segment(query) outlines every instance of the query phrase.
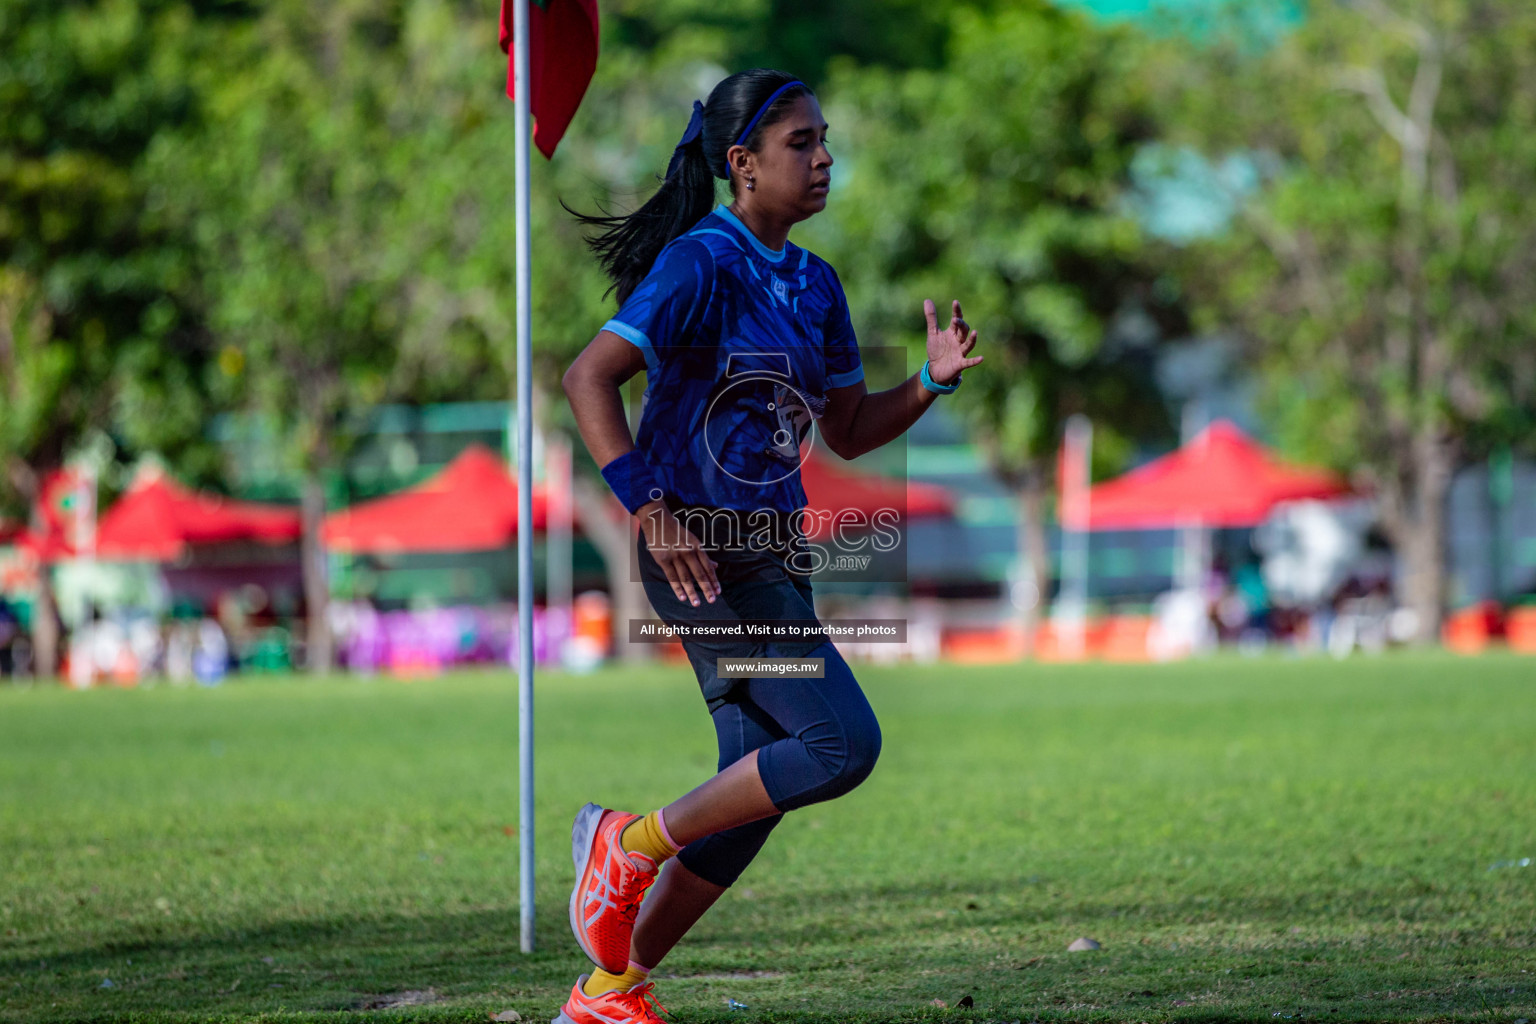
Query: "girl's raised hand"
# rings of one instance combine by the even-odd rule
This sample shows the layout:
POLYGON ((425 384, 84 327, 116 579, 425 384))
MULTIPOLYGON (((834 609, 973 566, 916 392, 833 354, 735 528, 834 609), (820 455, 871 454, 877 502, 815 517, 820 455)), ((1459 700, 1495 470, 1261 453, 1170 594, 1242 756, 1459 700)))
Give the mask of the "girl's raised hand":
POLYGON ((938 327, 935 303, 931 300, 924 300, 924 311, 927 324, 927 351, 930 375, 936 383, 948 385, 964 370, 983 362, 982 356, 968 357, 977 343, 977 334, 963 319, 960 302, 956 300, 952 302, 953 316, 943 331, 938 327))

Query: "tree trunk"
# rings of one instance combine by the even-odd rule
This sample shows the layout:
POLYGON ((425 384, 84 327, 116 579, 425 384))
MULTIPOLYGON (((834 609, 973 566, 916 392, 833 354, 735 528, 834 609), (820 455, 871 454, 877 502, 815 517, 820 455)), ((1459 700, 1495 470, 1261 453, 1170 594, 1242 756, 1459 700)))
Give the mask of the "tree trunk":
POLYGON ((1446 560, 1446 506, 1452 471, 1452 458, 1449 444, 1435 433, 1426 430, 1415 439, 1412 457, 1414 478, 1412 514, 1406 517, 1397 537, 1404 568, 1404 601, 1417 617, 1417 643, 1426 645, 1438 642, 1443 621, 1447 573, 1446 560))
POLYGON ((306 668, 312 673, 327 673, 334 667, 332 637, 329 620, 329 585, 327 560, 321 541, 321 527, 327 510, 323 484, 317 471, 309 471, 304 480, 301 513, 301 553, 303 582, 307 611, 306 668))
POLYGON ((1044 474, 1035 466, 1024 473, 1016 493, 1020 507, 1018 541, 1020 553, 1029 563, 1029 578, 1033 581, 1037 595, 1036 600, 1021 611, 1020 625, 1023 631, 1025 655, 1033 654, 1038 628, 1048 606, 1052 576, 1052 571, 1045 512, 1046 491, 1044 474))
POLYGON ((60 664, 61 631, 50 568, 46 564, 38 567, 38 589, 37 600, 32 609, 30 634, 32 649, 33 677, 38 680, 50 680, 58 675, 60 664))
MULTIPOLYGON (((50 568, 46 563, 38 566, 38 594, 32 613, 30 627, 33 677, 41 681, 56 678, 60 668, 62 632, 50 568)), ((20 459, 13 459, 5 467, 13 486, 26 505, 31 529, 40 537, 46 537, 47 530, 40 508, 42 482, 45 472, 20 459)))
POLYGON ((619 520, 607 514, 611 503, 608 495, 588 480, 572 477, 571 490, 576 516, 585 534, 598 548, 605 562, 612 608, 612 639, 615 656, 628 663, 650 660, 655 655, 654 645, 629 643, 629 620, 654 618, 654 614, 639 578, 636 564, 632 520, 619 520))

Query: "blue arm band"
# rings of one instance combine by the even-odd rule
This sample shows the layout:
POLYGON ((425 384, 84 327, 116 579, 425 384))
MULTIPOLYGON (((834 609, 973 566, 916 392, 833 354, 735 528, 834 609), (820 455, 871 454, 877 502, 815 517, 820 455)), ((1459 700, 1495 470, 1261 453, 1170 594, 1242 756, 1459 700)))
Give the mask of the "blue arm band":
POLYGON ((638 449, 633 449, 602 467, 602 476, 630 514, 636 513, 642 506, 663 496, 659 480, 638 449))
POLYGON ((939 384, 931 377, 929 364, 926 360, 920 372, 920 379, 923 387, 931 392, 942 394, 949 394, 958 389, 963 375, 957 375, 953 383, 948 385, 939 384))

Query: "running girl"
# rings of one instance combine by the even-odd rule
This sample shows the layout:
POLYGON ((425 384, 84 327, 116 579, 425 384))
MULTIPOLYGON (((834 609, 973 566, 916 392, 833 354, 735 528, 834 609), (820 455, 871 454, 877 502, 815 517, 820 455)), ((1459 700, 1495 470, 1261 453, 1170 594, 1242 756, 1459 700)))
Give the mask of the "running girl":
MULTIPOLYGON (((807 504, 798 473, 798 447, 813 420, 832 451, 850 459, 900 437, 938 397, 959 387, 961 371, 982 362, 957 301, 947 327, 939 329, 933 302, 925 302, 928 360, 917 375, 889 390, 869 395, 842 287, 830 265, 788 241, 791 226, 825 209, 832 166, 821 109, 811 89, 788 74, 759 68, 730 76, 698 104, 655 196, 628 217, 582 217, 599 231, 589 242, 613 281, 621 308, 573 363, 563 379, 582 437, 611 487, 639 522, 638 561, 646 593, 661 619, 679 623, 816 620, 797 516, 807 504), (648 387, 637 439, 630 438, 620 386, 644 369, 648 387), (715 207, 716 178, 728 180, 732 204, 715 207)), ((718 733, 719 773, 692 792, 643 816, 588 804, 577 814, 572 837, 577 880, 570 904, 572 931, 597 970, 579 979, 555 1024, 656 1024, 648 974, 746 868, 784 812, 847 793, 869 775, 881 748, 879 724, 847 665, 831 642, 688 641, 684 643, 718 733), (823 658, 824 678, 720 678, 717 660, 755 656, 823 658)))

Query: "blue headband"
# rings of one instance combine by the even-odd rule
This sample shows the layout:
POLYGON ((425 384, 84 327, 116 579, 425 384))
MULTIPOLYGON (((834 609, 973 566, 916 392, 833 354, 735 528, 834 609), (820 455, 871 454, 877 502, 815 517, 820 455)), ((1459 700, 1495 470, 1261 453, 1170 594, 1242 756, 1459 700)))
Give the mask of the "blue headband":
POLYGON ((666 177, 671 178, 680 166, 685 156, 685 148, 700 137, 703 125, 703 107, 701 102, 695 99, 692 112, 687 128, 675 148, 667 169, 666 177))
MULTIPOLYGON (((679 168, 685 158, 685 149, 701 137, 703 126, 703 104, 695 99, 689 122, 682 136, 675 147, 667 168, 666 177, 671 178, 679 168)), ((803 82, 796 80, 785 84, 774 91, 760 107, 748 123, 734 145, 743 145, 766 113, 785 92, 797 86, 805 87, 803 82)))
POLYGON ((774 91, 760 107, 735 142, 737 146, 744 145, 746 141, 761 119, 769 109, 786 91, 797 86, 805 87, 803 82, 796 80, 785 84, 774 91))

